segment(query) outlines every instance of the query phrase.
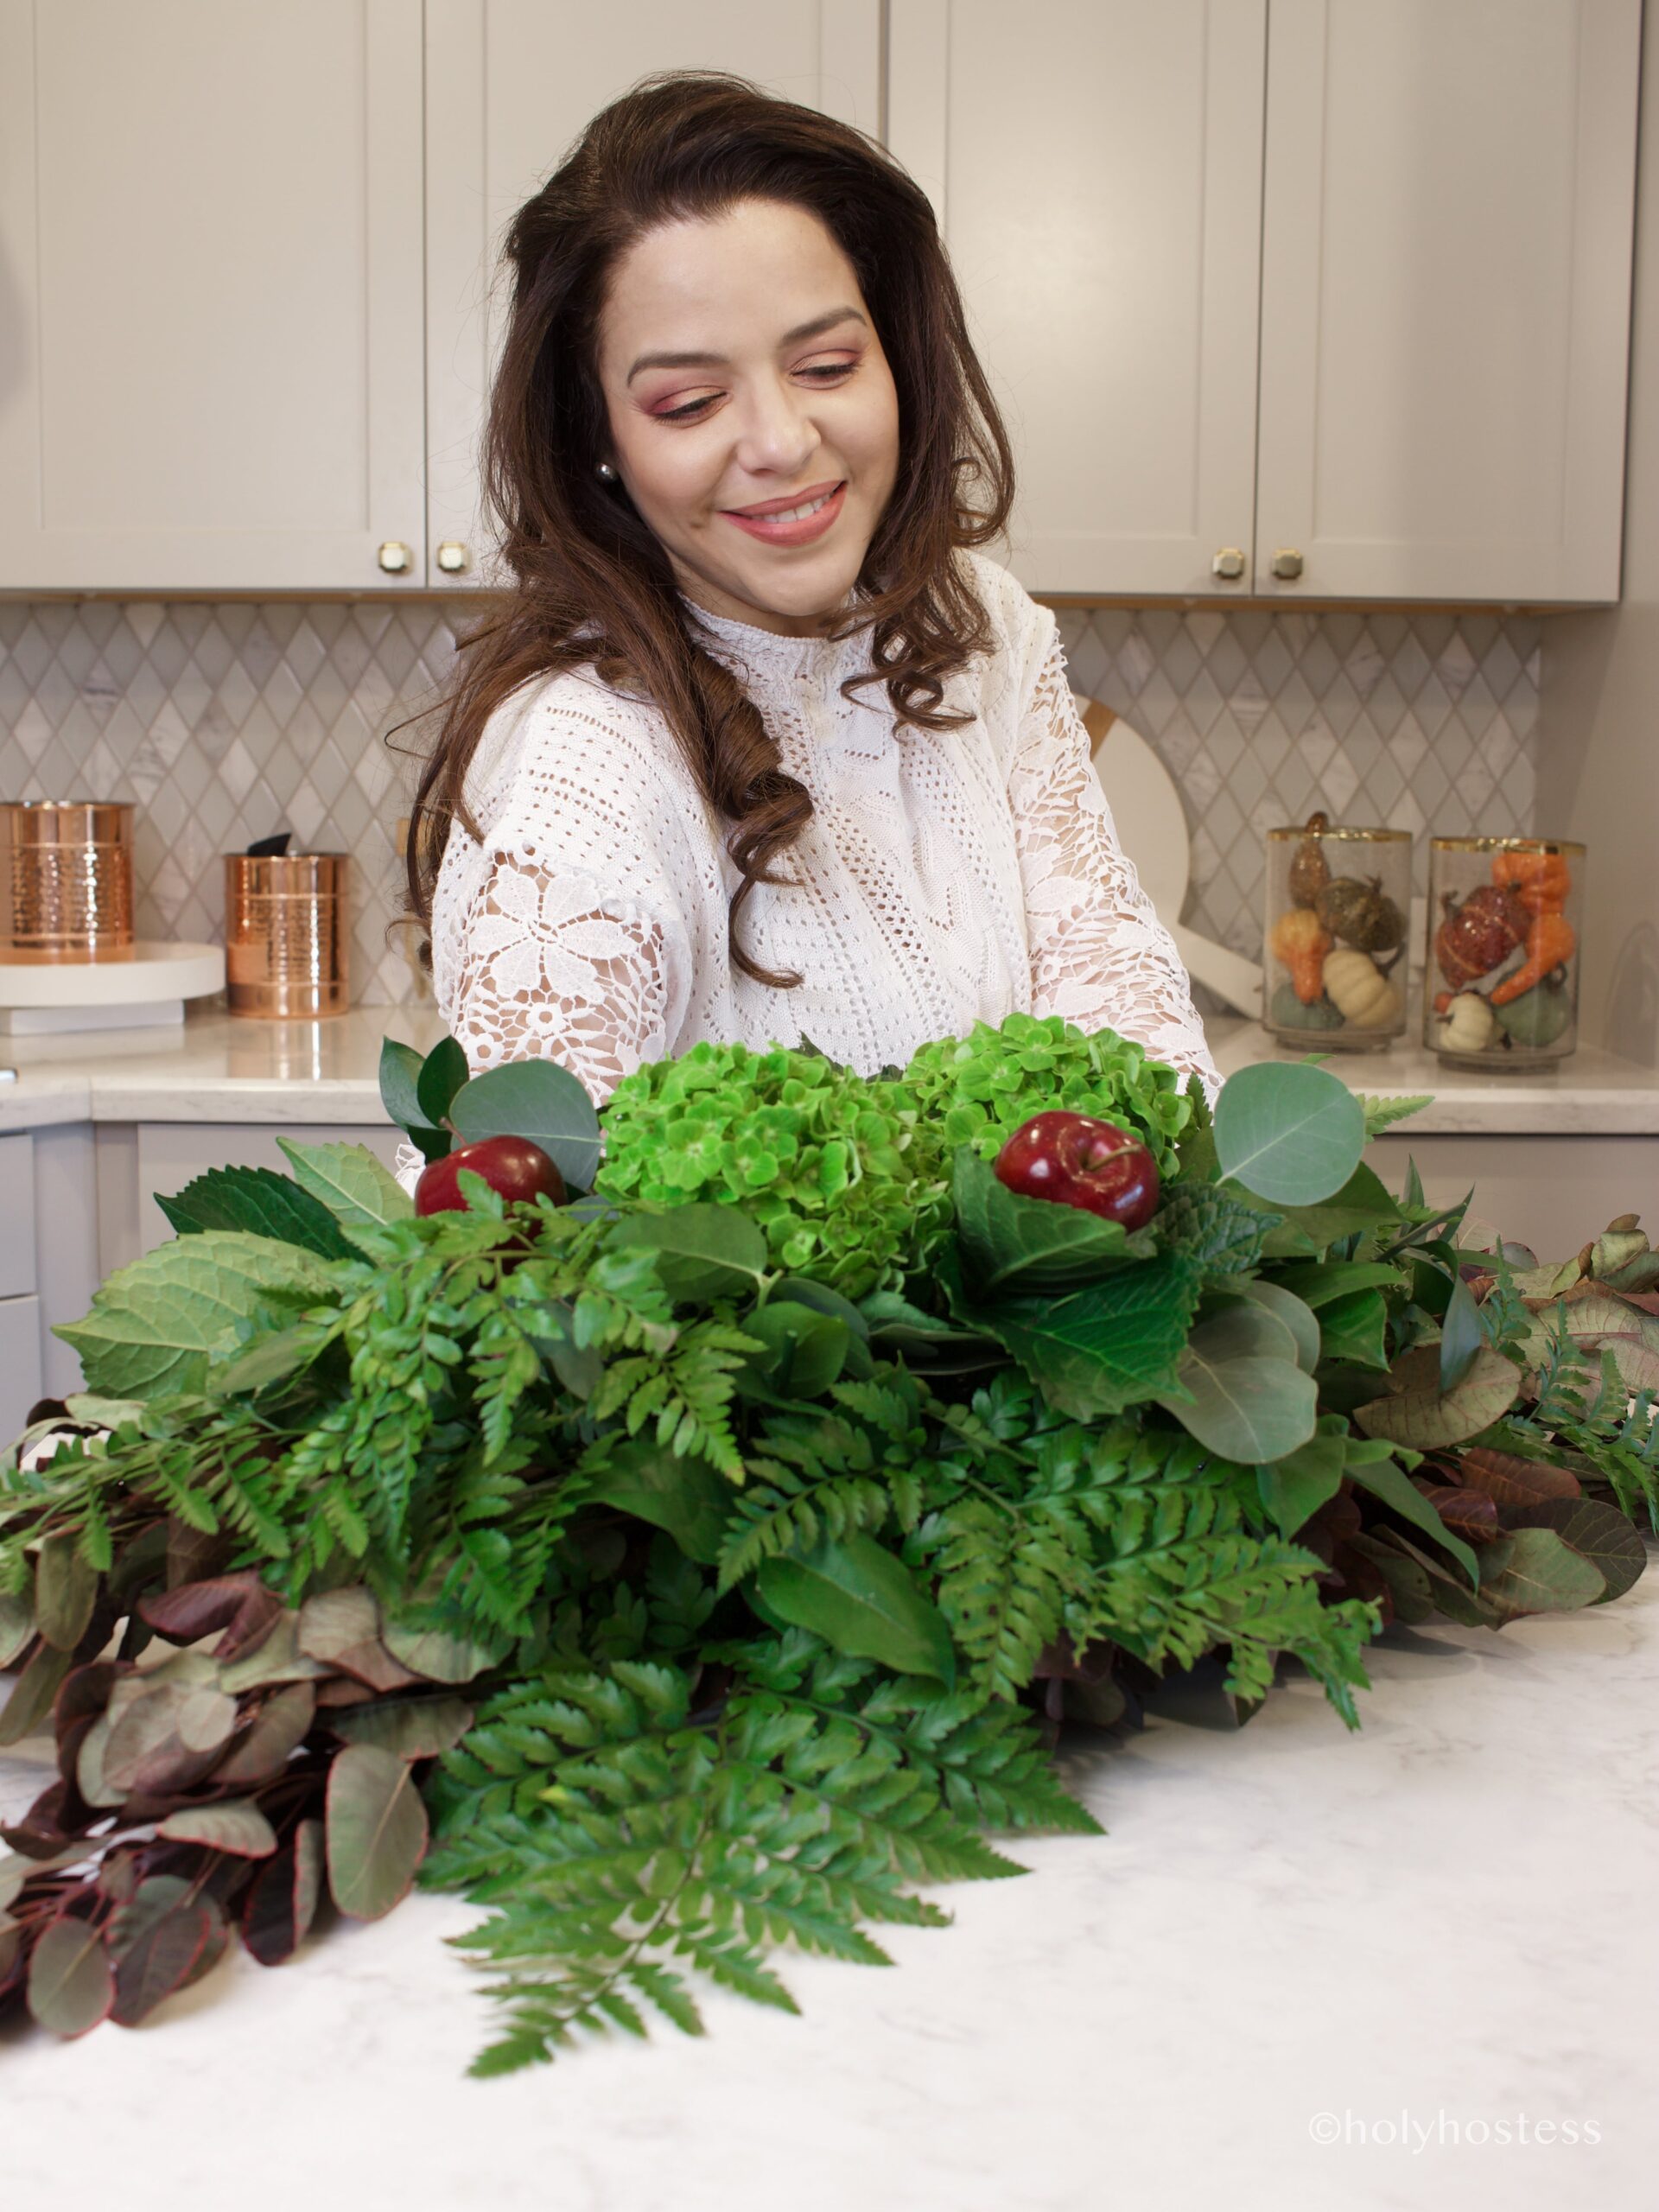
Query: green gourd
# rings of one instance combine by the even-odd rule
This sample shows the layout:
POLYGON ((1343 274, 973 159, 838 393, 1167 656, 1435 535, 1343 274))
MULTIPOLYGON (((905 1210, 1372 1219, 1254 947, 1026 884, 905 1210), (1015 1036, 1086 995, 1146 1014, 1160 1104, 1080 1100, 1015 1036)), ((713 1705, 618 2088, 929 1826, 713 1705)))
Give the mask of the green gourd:
POLYGON ((1332 1030, 1343 1027, 1343 1016, 1326 997, 1320 997, 1306 1005, 1298 996, 1293 984, 1286 982, 1275 989, 1270 1004, 1270 1022, 1275 1027, 1317 1031, 1332 1030))
POLYGON ((1313 903, 1319 921, 1333 936, 1368 954, 1391 950, 1403 941, 1406 925, 1399 906, 1382 891, 1380 877, 1366 882, 1352 877, 1336 877, 1319 891, 1313 903))
POLYGON ((1493 1008, 1499 1023, 1515 1045, 1535 1049, 1545 1048, 1558 1040, 1568 1027, 1572 1017, 1571 999, 1566 989, 1541 982, 1516 999, 1493 1008))

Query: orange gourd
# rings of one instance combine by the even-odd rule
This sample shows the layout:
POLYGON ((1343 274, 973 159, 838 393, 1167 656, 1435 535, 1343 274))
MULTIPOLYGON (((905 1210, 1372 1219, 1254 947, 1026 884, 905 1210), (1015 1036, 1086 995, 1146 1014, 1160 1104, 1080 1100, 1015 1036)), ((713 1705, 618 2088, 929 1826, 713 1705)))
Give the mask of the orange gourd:
POLYGON ((1560 912, 1545 910, 1532 922, 1526 941, 1526 958, 1522 966, 1491 989, 1489 999, 1494 1007, 1510 1003, 1542 982, 1546 976, 1571 958, 1576 948, 1575 931, 1560 912))
POLYGON ((1289 971, 1297 998, 1304 1005, 1313 1005, 1323 993, 1323 963, 1334 942, 1312 909, 1298 908, 1283 912, 1273 927, 1268 939, 1270 954, 1289 971))
POLYGON ((1558 854, 1501 850, 1493 856, 1491 873, 1494 884, 1510 889, 1522 906, 1534 917, 1562 912, 1572 879, 1565 858, 1558 854))

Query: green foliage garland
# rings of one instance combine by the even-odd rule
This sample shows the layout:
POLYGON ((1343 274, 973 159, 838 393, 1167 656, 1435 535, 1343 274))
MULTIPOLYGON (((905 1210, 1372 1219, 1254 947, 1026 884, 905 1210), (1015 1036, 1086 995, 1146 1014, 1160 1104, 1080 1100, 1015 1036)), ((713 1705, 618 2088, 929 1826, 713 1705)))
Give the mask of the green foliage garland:
POLYGON ((480 2073, 546 2058, 582 2032, 664 2018, 696 2032, 700 1980, 791 2010, 769 1956, 781 1947, 879 1961, 872 1926, 944 1919, 919 1887, 1019 1872, 988 1834, 1096 1825, 1056 1783, 1046 1757, 1059 1722, 1131 1723, 1147 1686, 1215 1651, 1241 1721, 1294 1659, 1355 1727, 1365 1643, 1389 1619, 1503 1623, 1618 1596, 1645 1563, 1637 1517, 1659 1529, 1659 1262, 1629 1217, 1561 1268, 1515 1247, 1463 1249, 1462 1213, 1390 1196, 1358 1160, 1367 1131, 1396 1116, 1312 1065, 1259 1070, 1217 1113, 1131 1042, 1018 1015, 865 1080, 814 1052, 706 1046, 628 1077, 603 1115, 550 1063, 467 1077, 456 1048, 386 1050, 385 1094, 429 1155, 513 1123, 558 1151, 577 1202, 510 1209, 467 1177, 468 1211, 422 1219, 366 1152, 289 1145, 295 1175, 208 1174, 169 1205, 178 1239, 112 1278, 74 1329, 89 1394, 46 1413, 0 1467, 0 1668, 16 1668, 0 1743, 51 1728, 59 1770, 0 1857, 0 1994, 61 2036, 141 2019, 239 1939, 264 1964, 289 1958, 322 1909, 377 1917, 420 1880, 464 1891, 488 1915, 467 1942, 505 2016, 480 2073), (1158 1153, 1164 1202, 1135 1235, 1002 1189, 988 1164, 1021 1120, 1058 1105, 1120 1120, 1158 1153))

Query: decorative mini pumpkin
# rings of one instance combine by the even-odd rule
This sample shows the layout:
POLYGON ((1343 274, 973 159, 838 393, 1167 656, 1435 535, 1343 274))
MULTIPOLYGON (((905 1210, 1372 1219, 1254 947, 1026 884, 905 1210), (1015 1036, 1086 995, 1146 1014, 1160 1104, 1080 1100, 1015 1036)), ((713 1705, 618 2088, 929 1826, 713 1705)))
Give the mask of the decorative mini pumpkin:
POLYGON ((1520 904, 1534 917, 1548 912, 1561 912, 1571 886, 1571 874, 1565 857, 1558 854, 1522 851, 1501 850, 1494 855, 1491 870, 1493 883, 1511 889, 1520 904))
POLYGON ((1285 912, 1274 925, 1269 938, 1269 950, 1273 957, 1289 970, 1297 997, 1306 1005, 1312 1005, 1322 994, 1321 965, 1333 942, 1313 911, 1299 907, 1285 912))
POLYGON ((1302 839, 1288 871, 1288 889, 1294 903, 1299 908, 1313 908, 1319 894, 1330 880, 1330 870, 1319 837, 1328 827, 1328 818, 1323 811, 1316 811, 1308 819, 1302 839))
POLYGON ((1306 1005, 1299 997, 1293 983, 1286 982, 1277 986, 1270 1004, 1270 1020, 1275 1027, 1315 1032, 1341 1028, 1344 1020, 1340 1012, 1323 995, 1306 1005))
POLYGON ((1383 976, 1368 955, 1356 950, 1344 948, 1332 950, 1323 962, 1324 990, 1350 1026, 1363 1029, 1383 1029, 1397 1022, 1403 1005, 1398 988, 1383 976))
POLYGON ((1446 1017, 1438 1032, 1437 1045, 1444 1051, 1469 1054, 1481 1053, 1491 1046, 1497 1033, 1497 1020, 1487 1001, 1476 992, 1464 992, 1453 996, 1446 1010, 1446 1017))
POLYGON ((1572 1016, 1571 995, 1565 986, 1546 981, 1495 1009, 1496 1019, 1514 1045, 1534 1049, 1545 1048, 1557 1041, 1569 1025, 1572 1016))
POLYGON ((1455 992, 1496 969, 1526 939, 1529 917, 1509 888, 1492 885, 1477 887, 1459 906, 1446 896, 1445 917, 1435 937, 1436 958, 1448 985, 1455 992))
POLYGON ((1366 953, 1387 952, 1400 945, 1405 936, 1405 920, 1397 904, 1382 892, 1380 876, 1368 881, 1346 876, 1333 879, 1319 892, 1313 904, 1321 925, 1335 937, 1366 953))

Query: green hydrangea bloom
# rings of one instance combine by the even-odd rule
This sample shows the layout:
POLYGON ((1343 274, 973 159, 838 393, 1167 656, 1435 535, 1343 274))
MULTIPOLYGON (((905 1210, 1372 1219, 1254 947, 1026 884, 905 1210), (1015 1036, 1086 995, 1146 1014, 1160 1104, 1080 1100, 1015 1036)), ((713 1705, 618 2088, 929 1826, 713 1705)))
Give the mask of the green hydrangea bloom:
POLYGON ((951 1159, 963 1142, 990 1158, 1009 1132, 1035 1112, 1057 1106, 1097 1114, 1135 1129, 1152 1148, 1162 1174, 1174 1173, 1174 1141, 1195 1112, 1177 1074, 1109 1030, 1088 1037, 1059 1019, 1011 1014, 999 1028, 977 1022, 969 1036, 924 1046, 903 1071, 868 1080, 816 1053, 701 1042, 681 1058, 644 1065, 619 1084, 604 1110, 605 1156, 595 1182, 601 1194, 661 1207, 700 1201, 738 1204, 764 1230, 775 1265, 828 1284, 854 1300, 877 1287, 898 1288, 950 1227, 951 1159))

